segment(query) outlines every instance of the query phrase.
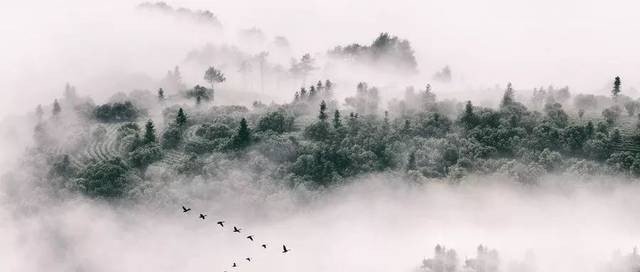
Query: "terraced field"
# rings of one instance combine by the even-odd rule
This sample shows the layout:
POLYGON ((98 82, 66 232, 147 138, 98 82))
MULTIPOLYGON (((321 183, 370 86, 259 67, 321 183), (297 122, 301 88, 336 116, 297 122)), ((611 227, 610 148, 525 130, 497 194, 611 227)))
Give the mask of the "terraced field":
POLYGON ((98 138, 94 137, 90 137, 90 140, 85 144, 81 146, 69 147, 61 144, 44 149, 46 152, 53 155, 61 155, 66 154, 70 156, 70 161, 73 166, 77 168, 80 168, 93 161, 101 161, 111 159, 116 157, 122 155, 123 151, 120 143, 117 138, 117 130, 121 124, 116 123, 106 124, 92 125, 88 130, 93 131, 100 126, 104 127, 107 133, 102 137, 98 138))
MULTIPOLYGON (((624 111, 616 122, 616 128, 618 128, 620 132, 623 137, 622 143, 617 145, 612 145, 611 148, 616 151, 640 152, 640 144, 634 142, 632 138, 636 134, 637 128, 638 118, 634 116, 628 116, 624 111)), ((588 112, 583 115, 582 122, 586 122, 591 121, 595 123, 604 119, 601 114, 597 112, 588 112)), ((577 118, 577 116, 572 116, 572 118, 577 118)))

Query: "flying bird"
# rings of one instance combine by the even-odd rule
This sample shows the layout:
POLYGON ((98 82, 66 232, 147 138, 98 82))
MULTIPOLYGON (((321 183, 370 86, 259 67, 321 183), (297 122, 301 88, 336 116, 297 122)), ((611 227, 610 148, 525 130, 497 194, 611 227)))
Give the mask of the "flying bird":
POLYGON ((187 208, 184 206, 182 206, 183 212, 184 213, 188 212, 192 209, 191 208, 187 208))
POLYGON ((233 231, 234 232, 240 233, 241 229, 234 226, 233 231))
POLYGON ((283 249, 282 253, 286 253, 290 251, 291 250, 287 249, 285 245, 283 245, 283 249))
POLYGON ((250 235, 246 237, 248 239, 252 241, 254 241, 253 236, 254 235, 250 235))
POLYGON ((250 260, 252 259, 248 257, 246 258, 245 258, 248 262, 252 261, 250 260))
POLYGON ((237 267, 236 263, 234 262, 232 266, 233 267, 237 267))
POLYGON ((200 213, 199 218, 200 218, 204 220, 207 215, 201 214, 200 213))
POLYGON ((222 227, 224 227, 224 225, 225 221, 219 221, 216 223, 222 227))
POLYGON ((267 247, 267 245, 266 244, 262 244, 261 246, 266 249, 267 247))

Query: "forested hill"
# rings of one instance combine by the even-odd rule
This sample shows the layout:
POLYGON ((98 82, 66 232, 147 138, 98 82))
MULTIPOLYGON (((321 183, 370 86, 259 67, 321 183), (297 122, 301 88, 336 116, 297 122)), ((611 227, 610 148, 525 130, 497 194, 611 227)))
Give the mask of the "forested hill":
MULTIPOLYGON (((34 118, 38 120, 34 132, 36 145, 28 155, 48 170, 40 177, 60 187, 97 197, 118 198, 126 196, 150 176, 144 174, 151 167, 162 168, 184 177, 206 177, 219 175, 226 168, 237 167, 256 177, 283 180, 290 184, 305 183, 316 187, 342 183, 348 178, 371 173, 390 172, 422 182, 434 179, 454 182, 470 174, 504 174, 521 182, 535 183, 538 177, 551 173, 571 173, 581 175, 597 175, 602 174, 640 176, 640 141, 636 112, 640 103, 619 93, 619 79, 611 96, 571 95, 568 89, 540 88, 533 91, 530 101, 516 101, 512 85, 508 85, 497 108, 477 107, 471 102, 440 101, 429 85, 420 91, 408 88, 403 98, 393 100, 386 106, 381 105, 378 89, 365 83, 355 86, 355 95, 341 102, 334 99, 335 84, 327 79, 293 92, 291 103, 266 105, 256 100, 252 107, 213 104, 215 93, 212 88, 198 86, 172 93, 144 91, 134 91, 107 104, 96 105, 88 98, 79 97, 71 86, 67 86, 65 96, 48 107, 38 107, 34 118)), ((224 75, 214 68, 208 70, 205 78, 212 83, 224 81, 224 75)))

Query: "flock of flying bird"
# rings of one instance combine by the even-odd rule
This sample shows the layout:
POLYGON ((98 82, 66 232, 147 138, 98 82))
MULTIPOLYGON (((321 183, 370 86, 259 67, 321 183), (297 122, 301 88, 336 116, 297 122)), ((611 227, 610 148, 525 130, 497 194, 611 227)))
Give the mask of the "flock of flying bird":
MULTIPOLYGON (((283 243, 282 248, 282 252, 283 254, 289 252, 290 250, 283 243)), ((233 226, 233 232, 236 233, 241 233, 242 229, 235 226, 233 226)), ((191 212, 191 208, 188 208, 184 206, 182 206, 183 213, 191 212)), ((203 220, 206 220, 207 215, 205 214, 199 213, 199 218, 203 220)), ((222 221, 217 221, 216 225, 219 225, 224 228, 225 221, 221 220, 222 221)), ((253 242, 254 240, 254 235, 249 235, 245 238, 253 242)), ((262 243, 261 247, 265 249, 267 248, 267 244, 262 243)), ((251 262, 251 257, 244 258, 247 262, 251 262)), ((238 267, 237 263, 233 262, 232 266, 233 268, 238 267)))

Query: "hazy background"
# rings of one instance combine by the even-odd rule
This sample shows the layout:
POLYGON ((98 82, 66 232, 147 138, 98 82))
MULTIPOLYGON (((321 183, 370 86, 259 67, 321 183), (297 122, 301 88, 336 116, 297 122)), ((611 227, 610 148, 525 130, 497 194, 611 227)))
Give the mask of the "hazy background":
MULTIPOLYGON (((3 205, 22 211, 0 226, 0 267, 5 271, 41 271, 42 266, 51 271, 377 271, 416 271, 423 259, 431 257, 437 243, 457 250, 459 262, 475 257, 476 245, 484 244, 499 251, 502 271, 602 271, 617 250, 626 255, 640 239, 637 198, 640 187, 610 179, 606 183, 577 181, 575 177, 548 177, 536 189, 503 181, 498 177, 469 177, 459 186, 440 184, 415 185, 387 175, 367 177, 327 193, 298 190, 280 190, 270 185, 259 185, 244 179, 242 173, 231 173, 230 179, 193 182, 186 185, 180 182, 164 187, 166 191, 143 205, 132 204, 111 205, 75 197, 59 202, 35 197, 28 203, 12 202, 3 205), (244 228, 244 234, 254 234, 257 242, 251 242, 229 228, 234 225, 244 228), (527 255, 535 262, 534 270, 517 269, 527 255), (228 221, 224 230, 213 223, 220 218, 228 221), (282 242, 293 250, 285 255, 280 253, 282 242), (194 210, 184 215, 179 206, 183 203, 194 210), (201 212, 208 214, 208 220, 202 221, 196 217, 201 212), (270 244, 267 250, 258 247, 263 242, 270 244), (235 269, 230 267, 234 260, 241 266, 235 269), (254 258, 250 264, 243 260, 246 256, 254 258)), ((9 216, 9 209, 0 209, 1 217, 9 216)))
MULTIPOLYGON (((156 79, 183 61, 187 52, 208 42, 233 44, 237 31, 255 26, 263 30, 269 39, 280 34, 288 38, 295 54, 322 53, 335 46, 356 42, 369 44, 379 32, 385 31, 410 40, 416 52, 422 77, 413 79, 422 86, 430 80, 431 74, 449 64, 458 83, 455 91, 463 94, 511 81, 516 89, 525 89, 552 84, 558 86, 569 85, 573 92, 607 92, 612 77, 620 74, 626 87, 637 85, 639 80, 634 71, 640 66, 640 39, 636 39, 640 29, 635 12, 640 6, 636 1, 559 1, 547 0, 525 1, 498 0, 482 1, 459 0, 447 1, 402 0, 393 2, 378 0, 330 1, 247 1, 165 1, 172 6, 211 10, 223 24, 222 33, 215 34, 209 29, 157 16, 152 18, 142 16, 134 8, 140 1, 5 1, 0 10, 0 60, 0 117, 10 112, 30 110, 38 103, 50 103, 53 97, 60 94, 65 82, 72 82, 82 92, 95 92, 97 101, 119 90, 117 80, 142 74, 156 79)), ((199 72, 183 74, 190 84, 203 83, 199 72)))
MULTIPOLYGON (((613 249, 628 252, 640 242, 637 198, 640 186, 623 182, 602 184, 610 178, 597 178, 584 185, 575 177, 551 177, 539 188, 493 181, 497 178, 466 178, 461 186, 409 184, 396 177, 367 177, 327 194, 253 183, 239 175, 226 180, 181 182, 158 186, 165 195, 147 203, 120 203, 112 205, 73 196, 65 200, 53 199, 30 184, 4 184, 0 196, 0 263, 1 271, 41 271, 44 266, 53 271, 226 271, 235 259, 244 271, 413 271, 425 257, 430 257, 436 242, 458 250, 460 261, 473 257, 480 242, 498 250, 505 267, 522 260, 529 249, 537 256, 540 271, 593 271, 608 260, 613 249), (226 229, 223 233, 212 221, 221 217, 238 224, 272 246, 266 253, 226 229), (280 243, 287 243, 293 250, 287 257, 279 253, 280 243), (180 205, 192 206, 194 214, 182 215, 180 205), (205 223, 195 217, 202 210, 211 217, 205 223), (256 258, 250 267, 244 263, 245 254, 256 258)), ((208 43, 235 44, 238 30, 257 26, 271 38, 282 34, 290 40, 294 55, 322 54, 335 46, 356 42, 368 44, 383 30, 410 40, 416 52, 420 73, 408 82, 425 85, 436 71, 450 64, 456 82, 444 90, 462 98, 484 96, 485 89, 511 80, 517 90, 550 85, 569 85, 573 93, 607 93, 613 76, 621 75, 625 87, 638 86, 640 62, 637 15, 640 5, 635 1, 522 1, 504 0, 482 1, 367 0, 267 1, 165 1, 172 6, 211 10, 224 25, 221 31, 160 16, 144 16, 134 9, 138 1, 106 1, 54 0, 50 1, 2 1, 0 11, 0 119, 10 120, 60 96, 67 81, 73 83, 81 95, 91 95, 99 104, 118 91, 131 91, 131 82, 141 78, 159 79, 176 65, 182 65, 187 53, 208 43)), ((12 126, 2 128, 0 150, 22 150, 23 141, 16 142, 17 135, 31 135, 32 127, 12 126)), ((203 84, 202 71, 183 70, 187 85, 203 84)), ((277 101, 290 98, 294 90, 270 90, 267 94, 277 101)), ((3 152, 0 162, 19 161, 3 152)), ((384 77, 370 84, 384 84, 384 77)), ((353 92, 356 86, 340 86, 353 92)))

